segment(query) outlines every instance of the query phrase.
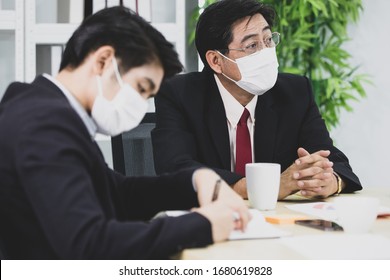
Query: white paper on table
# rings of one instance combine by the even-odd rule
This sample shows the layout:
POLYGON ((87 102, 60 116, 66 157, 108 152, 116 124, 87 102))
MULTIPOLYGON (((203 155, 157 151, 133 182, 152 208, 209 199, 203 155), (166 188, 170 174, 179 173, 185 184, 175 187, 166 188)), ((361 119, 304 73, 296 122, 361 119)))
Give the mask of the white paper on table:
POLYGON ((249 210, 252 215, 252 220, 249 222, 245 232, 237 230, 233 231, 228 239, 231 240, 254 239, 275 238, 279 237, 288 236, 292 233, 285 231, 281 230, 267 222, 266 221, 262 213, 258 210, 254 209, 249 210))
POLYGON ((370 234, 354 234, 338 233, 336 234, 308 235, 283 238, 277 242, 281 242, 288 247, 305 257, 305 258, 319 260, 317 259, 326 260, 336 259, 351 260, 356 260, 381 259, 390 260, 390 239, 387 238, 380 235, 370 234))
POLYGON ((167 210, 169 211, 165 211, 165 215, 168 216, 173 217, 177 217, 182 215, 192 213, 186 210, 167 210))
MULTIPOLYGON (((321 218, 326 220, 337 221, 337 214, 334 207, 334 204, 330 202, 315 202, 311 203, 301 203, 297 204, 287 205, 286 206, 288 209, 314 216, 321 218)), ((378 209, 378 215, 390 215, 390 208, 385 206, 380 206, 378 209)))
MULTIPOLYGON (((266 222, 264 217, 260 211, 255 209, 249 209, 252 216, 251 220, 248 224, 245 232, 240 231, 235 229, 230 235, 229 240, 257 239, 271 238, 275 238, 292 235, 291 233, 286 231, 281 230, 267 222, 266 222)), ((164 213, 168 216, 175 217, 180 216, 184 214, 188 214, 188 211, 182 211, 167 211, 164 213)))
POLYGON ((307 214, 308 215, 314 216, 327 220, 336 221, 337 217, 337 214, 334 207, 333 203, 327 202, 314 202, 312 203, 304 203, 289 205, 285 205, 288 209, 307 214))

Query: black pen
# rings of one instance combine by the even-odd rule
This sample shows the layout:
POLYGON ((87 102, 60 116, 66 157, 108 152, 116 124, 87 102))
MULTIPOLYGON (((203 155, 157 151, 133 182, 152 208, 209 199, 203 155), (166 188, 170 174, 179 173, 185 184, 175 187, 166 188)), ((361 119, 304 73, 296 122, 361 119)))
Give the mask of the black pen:
MULTIPOLYGON (((220 189, 221 179, 218 179, 215 184, 213 193, 212 200, 213 201, 217 200, 219 193, 220 189)), ((240 220, 240 216, 239 215, 237 212, 234 212, 233 215, 233 220, 235 221, 240 220)))
POLYGON ((215 187, 214 185, 214 190, 212 198, 212 202, 213 201, 217 200, 219 193, 221 181, 221 179, 218 179, 216 182, 215 187))

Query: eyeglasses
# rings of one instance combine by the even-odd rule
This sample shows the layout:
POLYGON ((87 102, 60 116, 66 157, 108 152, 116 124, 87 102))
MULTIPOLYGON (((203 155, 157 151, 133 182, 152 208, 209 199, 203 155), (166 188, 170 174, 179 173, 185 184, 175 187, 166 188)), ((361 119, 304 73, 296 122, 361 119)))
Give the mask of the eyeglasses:
POLYGON ((280 40, 280 33, 276 32, 274 32, 269 35, 266 35, 263 40, 263 42, 259 41, 253 41, 248 45, 242 48, 228 49, 223 49, 219 51, 239 51, 244 52, 248 55, 255 53, 259 51, 265 47, 268 48, 276 47, 279 44, 280 40))

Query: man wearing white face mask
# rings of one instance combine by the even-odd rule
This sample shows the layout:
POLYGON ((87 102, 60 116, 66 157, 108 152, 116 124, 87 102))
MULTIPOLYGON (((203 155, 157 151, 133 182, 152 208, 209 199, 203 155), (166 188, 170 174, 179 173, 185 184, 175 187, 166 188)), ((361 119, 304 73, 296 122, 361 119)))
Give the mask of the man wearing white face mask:
POLYGON ((278 74, 278 62, 275 49, 279 43, 281 35, 271 30, 275 16, 274 10, 256 0, 221 0, 209 6, 201 15, 197 24, 195 39, 196 47, 205 67, 201 73, 191 73, 177 76, 165 82, 155 100, 157 123, 152 135, 156 172, 161 173, 182 168, 206 166, 211 168, 230 184, 233 189, 243 197, 247 198, 245 171, 245 164, 253 162, 273 162, 281 164, 281 179, 279 200, 297 192, 306 197, 326 197, 343 192, 353 192, 362 188, 358 178, 353 172, 345 155, 334 146, 316 105, 309 80, 305 77, 289 74, 278 74))
POLYGON ((141 121, 144 115, 146 114, 148 106, 146 99, 141 96, 133 87, 128 84, 124 83, 120 75, 118 66, 115 56, 112 59, 112 64, 116 79, 120 87, 120 89, 111 101, 107 100, 104 96, 102 84, 102 79, 99 75, 95 77, 97 78, 98 95, 94 102, 91 113, 93 118, 96 123, 98 132, 111 136, 115 136, 123 132, 135 128, 141 121))
POLYGON ((146 259, 167 258, 185 248, 198 247, 225 240, 234 228, 244 230, 250 218, 249 212, 242 199, 211 169, 190 169, 158 177, 142 178, 125 177, 108 168, 94 138, 96 132, 112 136, 133 128, 139 124, 147 109, 147 98, 156 94, 164 77, 169 77, 181 71, 182 67, 172 45, 148 23, 133 12, 123 7, 113 7, 99 12, 86 19, 71 37, 66 46, 58 75, 54 78, 46 74, 38 76, 32 83, 14 83, 9 86, 0 104, 0 244, 4 244, 5 257, 11 259, 146 259), (192 209, 192 213, 179 217, 158 218, 148 221, 160 211, 170 209, 192 209), (215 182, 220 182, 219 198, 212 200, 215 182), (240 219, 234 219, 238 214, 240 219))

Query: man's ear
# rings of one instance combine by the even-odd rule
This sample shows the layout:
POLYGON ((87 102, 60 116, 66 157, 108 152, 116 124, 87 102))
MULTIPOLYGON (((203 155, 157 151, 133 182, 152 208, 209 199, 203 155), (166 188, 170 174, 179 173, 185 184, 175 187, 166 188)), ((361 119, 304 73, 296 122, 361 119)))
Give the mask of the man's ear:
POLYGON ((95 75, 102 75, 103 71, 108 68, 111 64, 112 63, 112 59, 115 55, 115 51, 113 47, 109 46, 102 46, 96 50, 92 55, 93 61, 93 71, 95 75))
POLYGON ((209 50, 208 52, 207 50, 205 57, 210 67, 214 72, 218 74, 222 73, 221 62, 222 64, 222 56, 216 51, 209 50))

